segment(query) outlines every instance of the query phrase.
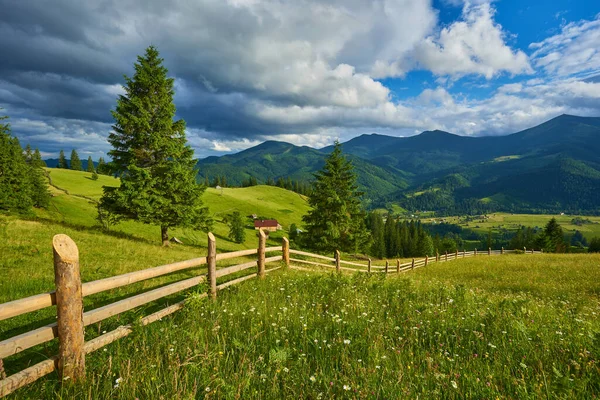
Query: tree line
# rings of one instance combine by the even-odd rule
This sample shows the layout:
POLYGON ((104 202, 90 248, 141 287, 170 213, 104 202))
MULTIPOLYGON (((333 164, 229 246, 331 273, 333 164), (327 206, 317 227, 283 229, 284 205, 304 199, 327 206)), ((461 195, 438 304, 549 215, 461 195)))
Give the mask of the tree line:
POLYGON ((51 196, 48 190, 43 168, 46 164, 41 158, 39 150, 32 151, 31 146, 27 145, 25 151, 21 146, 19 140, 11 134, 10 124, 3 122, 9 117, 0 115, 0 211, 7 212, 15 212, 19 214, 30 214, 33 207, 47 207, 51 196))
MULTIPOLYGON (((83 167, 82 162, 76 150, 74 148, 71 152, 71 157, 69 161, 65 155, 64 150, 60 150, 59 155, 58 162, 55 168, 68 169, 79 171, 84 171, 83 167)), ((111 175, 111 169, 109 164, 105 161, 103 157, 100 157, 96 167, 90 155, 87 160, 86 171, 92 173, 96 173, 102 175, 111 175)))
POLYGON ((217 175, 211 179, 207 174, 204 178, 204 185, 208 187, 216 187, 218 186, 223 188, 230 187, 250 187, 262 184, 283 188, 295 192, 299 194, 308 196, 312 190, 312 186, 310 182, 294 180, 289 177, 280 177, 276 180, 272 177, 267 178, 266 182, 260 182, 256 177, 252 176, 242 180, 241 185, 229 185, 226 175, 217 175))

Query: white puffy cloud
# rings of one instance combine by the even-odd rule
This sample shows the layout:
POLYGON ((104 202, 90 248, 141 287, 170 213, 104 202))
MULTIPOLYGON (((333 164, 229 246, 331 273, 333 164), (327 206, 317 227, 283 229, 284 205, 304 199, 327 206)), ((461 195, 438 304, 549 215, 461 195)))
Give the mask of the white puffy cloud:
POLYGON ((540 42, 532 43, 529 47, 534 50, 532 57, 535 66, 542 69, 548 74, 562 77, 566 76, 595 74, 600 72, 600 13, 593 21, 584 20, 570 23, 563 26, 561 32, 540 42))
POLYGON ((474 4, 467 2, 463 9, 462 20, 457 21, 444 28, 436 35, 429 36, 417 46, 415 54, 416 61, 421 68, 428 70, 437 75, 449 75, 453 77, 460 77, 470 74, 484 75, 488 80, 505 71, 513 75, 533 72, 527 56, 523 51, 511 49, 506 43, 507 34, 499 24, 493 20, 494 8, 488 3, 474 4))

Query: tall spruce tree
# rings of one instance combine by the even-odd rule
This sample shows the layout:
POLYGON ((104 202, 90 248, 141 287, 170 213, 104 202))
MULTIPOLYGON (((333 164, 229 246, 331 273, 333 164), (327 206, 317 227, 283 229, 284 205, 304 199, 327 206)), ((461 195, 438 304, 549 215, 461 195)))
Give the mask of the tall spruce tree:
POLYGON ((63 150, 60 150, 59 157, 58 161, 57 168, 68 169, 68 164, 63 150))
POLYGON ((104 193, 99 205, 99 212, 125 219, 131 219, 160 226, 162 244, 166 247, 169 243, 168 228, 184 226, 208 230, 212 222, 201 199, 205 187, 196 183, 197 172, 194 168, 193 150, 187 144, 185 133, 185 122, 181 120, 174 121, 176 110, 173 100, 174 92, 173 87, 174 79, 166 77, 168 72, 156 48, 150 45, 143 56, 138 56, 133 77, 125 77, 125 94, 119 97, 116 108, 112 113, 115 123, 109 141, 113 148, 109 153, 113 160, 110 165, 113 172, 121 177, 121 186, 114 188, 104 186, 104 193))
POLYGON ((42 168, 47 167, 47 165, 45 161, 41 158, 41 156, 40 152, 38 148, 36 148, 33 154, 32 161, 32 165, 36 167, 42 168))
POLYGON ((92 173, 96 171, 95 170, 92 158, 89 155, 87 162, 87 172, 88 172, 92 173))
POLYGON ((81 171, 82 169, 82 164, 77 152, 74 148, 71 153, 70 166, 71 170, 81 171))
POLYGON ((306 240, 306 245, 316 250, 331 251, 338 249, 344 251, 360 251, 369 243, 369 236, 365 226, 365 216, 361 207, 360 198, 362 194, 356 186, 356 177, 351 163, 342 153, 341 144, 336 140, 332 153, 326 158, 324 167, 314 175, 313 189, 309 199, 310 209, 303 219, 307 233, 303 236, 306 240))

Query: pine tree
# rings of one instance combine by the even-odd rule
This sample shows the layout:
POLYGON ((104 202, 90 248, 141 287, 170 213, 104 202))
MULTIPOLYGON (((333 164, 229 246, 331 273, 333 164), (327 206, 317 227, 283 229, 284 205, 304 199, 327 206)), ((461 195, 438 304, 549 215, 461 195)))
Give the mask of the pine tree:
POLYGON ((589 245, 588 252, 593 253, 600 253, 600 237, 595 237, 590 240, 589 245))
POLYGON ((244 222, 241 215, 238 211, 233 212, 229 221, 229 238, 237 243, 243 243, 245 239, 245 235, 246 233, 244 227, 244 222))
POLYGON ((95 181, 99 179, 98 173, 94 170, 92 173, 91 179, 95 181))
POLYGON ((71 153, 71 166, 70 166, 72 170, 81 171, 82 169, 82 164, 77 152, 74 148, 71 153))
POLYGON ((57 168, 68 169, 68 164, 63 150, 60 150, 59 157, 58 161, 57 168))
POLYGON ((196 182, 196 173, 192 149, 187 143, 185 132, 185 122, 181 120, 174 121, 176 110, 173 100, 174 92, 173 88, 174 78, 167 78, 167 72, 156 48, 150 45, 143 56, 138 56, 133 77, 126 77, 125 93, 118 98, 116 108, 112 113, 115 123, 108 139, 113 148, 109 153, 112 158, 111 169, 121 177, 121 186, 116 188, 104 187, 104 194, 99 205, 100 211, 112 213, 120 218, 137 220, 147 224, 159 224, 163 246, 169 246, 168 228, 183 226, 209 230, 212 222, 201 199, 205 188, 196 182))
POLYGON ((40 152, 38 148, 36 148, 33 155, 32 160, 32 165, 36 167, 43 168, 47 167, 46 161, 42 160, 40 152))
POLYGON ((87 172, 88 172, 92 173, 96 171, 95 170, 93 162, 91 156, 89 156, 87 162, 87 172))
POLYGON ((356 185, 356 177, 351 164, 342 153, 341 144, 336 140, 332 153, 326 158, 324 167, 314 175, 316 179, 313 184, 313 190, 309 200, 310 209, 303 219, 307 233, 303 236, 307 238, 307 245, 315 250, 330 251, 338 249, 344 251, 356 251, 365 247, 369 240, 369 236, 364 223, 364 213, 361 208, 360 199, 361 194, 356 185))
POLYGON ((546 225, 540 239, 541 239, 540 243, 543 247, 544 251, 549 252, 561 253, 566 251, 567 249, 566 243, 564 239, 562 227, 558 223, 555 218, 552 218, 546 225))
POLYGON ((100 157, 96 168, 96 172, 99 174, 109 174, 108 168, 103 157, 100 157))

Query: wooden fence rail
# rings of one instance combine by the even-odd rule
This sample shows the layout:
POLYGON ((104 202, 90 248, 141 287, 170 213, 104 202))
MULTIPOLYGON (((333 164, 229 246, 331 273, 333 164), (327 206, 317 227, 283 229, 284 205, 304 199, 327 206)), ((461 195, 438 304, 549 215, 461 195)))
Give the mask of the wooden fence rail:
MULTIPOLYGON (((386 260, 384 265, 373 265, 371 258, 365 263, 341 259, 340 251, 336 251, 332 257, 291 249, 288 240, 284 238, 281 247, 266 247, 266 235, 259 230, 259 248, 217 254, 216 240, 212 233, 208 233, 208 248, 206 256, 115 276, 82 284, 79 275, 79 253, 76 245, 67 235, 56 235, 53 240, 56 290, 6 303, 0 305, 0 321, 55 305, 57 306, 57 322, 23 333, 0 342, 0 398, 56 370, 62 381, 78 381, 85 377, 85 356, 131 333, 134 328, 128 324, 88 341, 84 341, 84 327, 169 296, 197 286, 207 280, 210 288, 200 296, 215 298, 219 290, 258 276, 262 278, 265 274, 281 267, 266 269, 266 264, 277 262, 295 269, 315 271, 296 264, 333 269, 340 273, 344 271, 370 273, 400 273, 426 267, 435 262, 445 262, 467 257, 514 253, 516 250, 495 250, 447 253, 430 258, 413 259, 405 264, 396 259, 395 266, 386 260), (207 264, 207 273, 174 282, 89 311, 83 311, 83 297, 184 270, 202 266, 207 264), (3 368, 3 359, 35 346, 50 341, 58 337, 59 349, 57 355, 14 374, 6 378, 3 368), (217 261, 257 255, 257 260, 217 269, 217 261), (256 272, 217 285, 217 279, 253 268, 256 272), (281 252, 281 255, 266 257, 266 253, 281 252), (303 258, 290 258, 292 254, 303 258)), ((141 326, 152 323, 183 308, 187 301, 183 300, 142 318, 141 326)), ((541 252, 524 249, 525 254, 535 254, 541 252)))
MULTIPOLYGON (((266 247, 265 232, 259 231, 259 248, 217 254, 216 241, 212 232, 208 234, 208 252, 207 256, 133 272, 82 284, 79 274, 79 253, 76 245, 67 235, 56 235, 53 240, 56 290, 50 292, 0 304, 0 321, 55 305, 57 306, 57 322, 23 333, 0 342, 0 398, 56 370, 62 381, 77 381, 85 378, 85 355, 101 348, 131 333, 133 328, 129 325, 122 326, 87 342, 84 341, 84 327, 144 305, 197 286, 202 282, 209 281, 209 290, 201 297, 215 297, 218 291, 257 276, 261 277, 281 267, 266 269, 266 264, 283 261, 289 262, 289 242, 285 238, 281 247, 266 247), (208 273, 174 282, 89 311, 83 311, 83 297, 184 270, 207 264, 208 273), (50 341, 58 337, 59 354, 7 377, 4 373, 3 359, 35 346, 50 341), (216 270, 217 261, 256 255, 256 260, 216 270), (217 279, 255 267, 255 272, 217 285, 217 279), (281 255, 266 257, 265 253, 281 252, 281 255)), ((141 319, 141 324, 146 325, 183 308, 185 299, 141 319)))

